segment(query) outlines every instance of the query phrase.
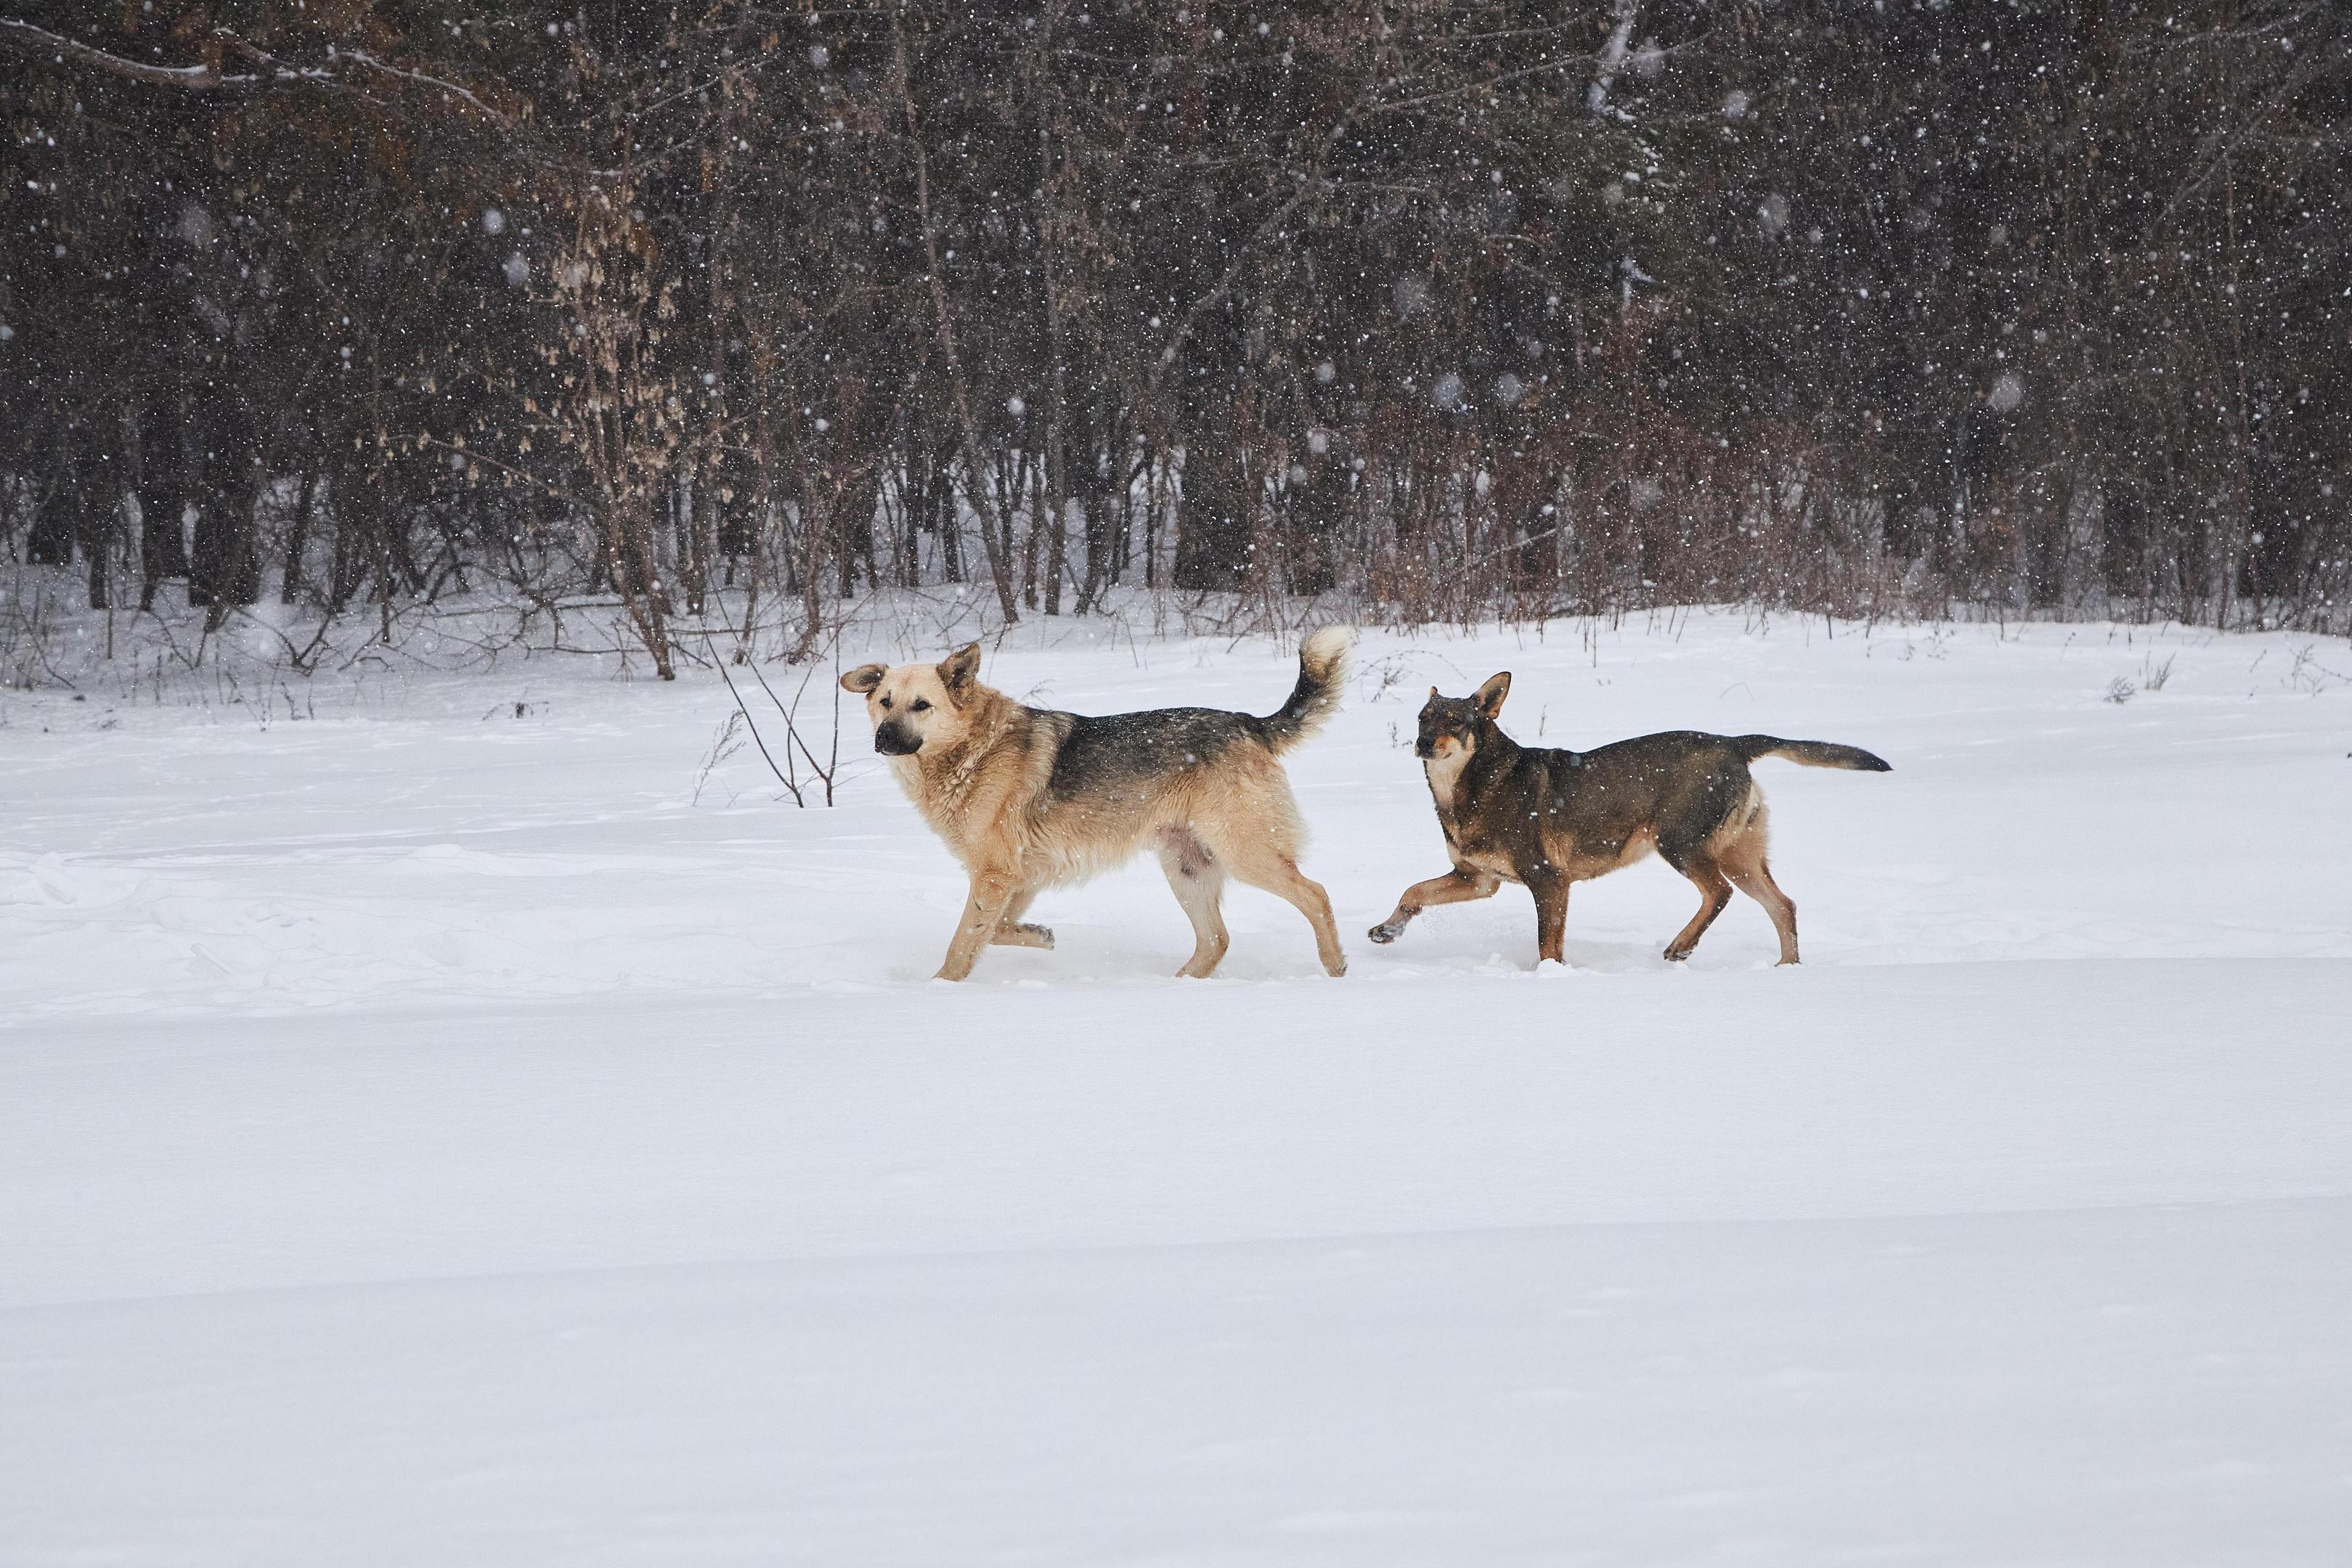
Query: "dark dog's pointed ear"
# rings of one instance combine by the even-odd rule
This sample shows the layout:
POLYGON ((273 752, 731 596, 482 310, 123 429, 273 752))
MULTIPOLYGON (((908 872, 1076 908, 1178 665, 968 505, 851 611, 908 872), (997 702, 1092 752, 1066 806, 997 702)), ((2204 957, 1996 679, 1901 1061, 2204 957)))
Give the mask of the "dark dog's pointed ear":
POLYGON ((1496 718, 1508 694, 1512 677, 1507 671, 1492 675, 1479 689, 1473 699, 1479 710, 1489 719, 1496 718))
POLYGON ((887 674, 887 666, 879 664, 867 664, 846 672, 840 676, 839 683, 844 689, 853 693, 863 694, 870 693, 880 684, 887 674))
POLYGON ((1427 701, 1436 701, 1439 696, 1439 690, 1433 684, 1429 689, 1427 701))
POLYGON ((958 650, 938 664, 937 669, 943 684, 951 695, 960 695, 972 684, 979 667, 981 656, 979 642, 973 642, 958 650))

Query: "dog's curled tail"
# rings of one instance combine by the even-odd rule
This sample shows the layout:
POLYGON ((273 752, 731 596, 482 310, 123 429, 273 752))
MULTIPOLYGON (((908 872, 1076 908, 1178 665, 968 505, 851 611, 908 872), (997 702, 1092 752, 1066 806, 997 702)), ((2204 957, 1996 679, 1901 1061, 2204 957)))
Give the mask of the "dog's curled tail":
POLYGON ((1785 739, 1762 734, 1737 737, 1734 743, 1750 762, 1765 756, 1776 757, 1809 767, 1869 771, 1891 771, 1891 764, 1874 754, 1857 747, 1832 743, 1785 739))
POLYGON ((1317 734, 1340 706, 1356 635, 1353 627, 1335 625, 1318 629, 1303 641, 1299 653, 1300 674, 1295 688, 1280 709, 1260 720, 1269 747, 1278 755, 1317 734))

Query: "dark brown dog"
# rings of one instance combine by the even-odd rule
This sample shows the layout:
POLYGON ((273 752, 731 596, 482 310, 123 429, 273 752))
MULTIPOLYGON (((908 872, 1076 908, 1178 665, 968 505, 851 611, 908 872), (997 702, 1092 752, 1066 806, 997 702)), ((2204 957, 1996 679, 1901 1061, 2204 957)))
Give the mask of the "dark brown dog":
POLYGON ((1414 915, 1429 905, 1490 897, 1506 880, 1528 885, 1537 904, 1538 959, 1561 960, 1570 885, 1629 865, 1654 850, 1700 890, 1702 906, 1664 952, 1668 960, 1685 959, 1728 902, 1734 885, 1763 905, 1778 928, 1781 964, 1799 962, 1795 906, 1775 883, 1767 862, 1767 809, 1748 765, 1759 757, 1775 756, 1810 767, 1889 771, 1889 763, 1854 747, 1755 735, 1731 737, 1697 732, 1666 732, 1618 742, 1590 752, 1520 747, 1496 723, 1512 678, 1502 672, 1466 699, 1445 699, 1433 687, 1420 717, 1417 743, 1454 870, 1406 889, 1392 915, 1369 933, 1375 943, 1392 943, 1414 915))

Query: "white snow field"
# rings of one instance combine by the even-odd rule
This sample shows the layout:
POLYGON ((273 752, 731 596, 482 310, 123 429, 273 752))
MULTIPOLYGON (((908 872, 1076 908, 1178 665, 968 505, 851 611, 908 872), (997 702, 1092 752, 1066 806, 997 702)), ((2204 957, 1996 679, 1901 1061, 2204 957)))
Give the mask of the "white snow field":
MULTIPOLYGON (((991 950, 970 985, 931 983, 963 888, 875 759, 851 702, 839 806, 795 810, 746 750, 696 784, 729 695, 705 669, 666 687, 550 654, 472 674, 325 678, 259 709, 111 685, 0 701, 0 1563, 28 1564, 1579 1564, 2325 1565, 2352 1557, 2352 648, 2302 637, 2055 625, 1884 628, 1705 614, 1527 634, 1367 636, 1347 712, 1289 764, 1353 966, 1328 980, 1292 909, 1237 888, 1221 977, 1176 981, 1190 933, 1150 863, 1042 901, 1058 951, 991 950), (1429 912, 1390 949, 1362 934, 1444 856, 1409 738, 1425 686, 1458 693, 1507 667, 1517 736, 1579 746, 1680 726, 1851 742, 1893 760, 1885 777, 1759 763, 1808 962, 1779 970, 1763 912, 1738 899, 1685 967, 1658 956, 1696 896, 1654 861, 1575 893, 1566 970, 1537 974, 1528 895, 1429 912)), ((1271 711, 1296 673, 1276 641, 1154 641, 1061 622, 1018 629, 983 672, 1013 695, 1095 713, 1183 702, 1271 711)))

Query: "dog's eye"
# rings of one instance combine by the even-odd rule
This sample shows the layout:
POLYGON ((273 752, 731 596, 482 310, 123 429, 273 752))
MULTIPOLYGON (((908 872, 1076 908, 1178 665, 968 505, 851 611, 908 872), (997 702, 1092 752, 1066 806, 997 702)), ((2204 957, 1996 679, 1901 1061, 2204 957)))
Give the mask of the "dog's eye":
POLYGON ((887 709, 892 706, 892 700, 887 695, 879 698, 879 706, 887 709))
POLYGON ((932 706, 927 699, 918 698, 910 706, 910 711, 919 713, 929 710, 932 706))

